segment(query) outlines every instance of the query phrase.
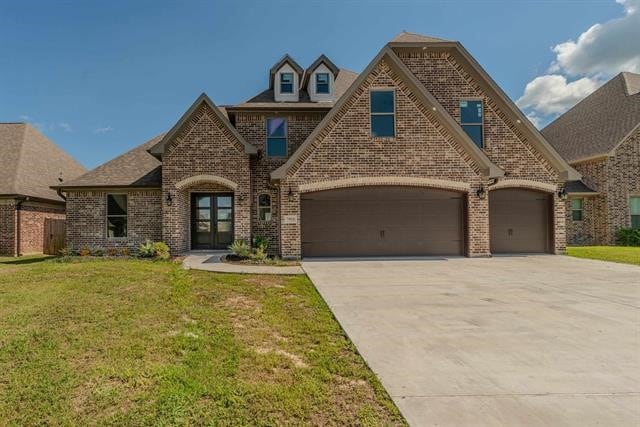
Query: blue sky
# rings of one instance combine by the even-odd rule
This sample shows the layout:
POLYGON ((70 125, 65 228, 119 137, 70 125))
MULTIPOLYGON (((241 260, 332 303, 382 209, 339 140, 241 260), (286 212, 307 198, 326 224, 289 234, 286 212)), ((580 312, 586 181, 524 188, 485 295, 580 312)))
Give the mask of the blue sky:
MULTIPOLYGON (((30 121, 89 169, 171 127, 201 92, 205 92, 218 104, 238 103, 266 87, 269 67, 287 51, 304 67, 324 52, 339 66, 360 72, 385 43, 402 30, 460 40, 514 100, 521 98, 528 83, 540 76, 556 73, 572 81, 587 77, 601 81, 607 73, 576 73, 565 66, 548 71, 560 57, 554 46, 577 38, 594 24, 608 22, 632 14, 613 0, 580 2, 572 1, 352 1, 122 1, 0 1, 0 121, 30 121)), ((535 117, 537 106, 528 106, 535 117)))

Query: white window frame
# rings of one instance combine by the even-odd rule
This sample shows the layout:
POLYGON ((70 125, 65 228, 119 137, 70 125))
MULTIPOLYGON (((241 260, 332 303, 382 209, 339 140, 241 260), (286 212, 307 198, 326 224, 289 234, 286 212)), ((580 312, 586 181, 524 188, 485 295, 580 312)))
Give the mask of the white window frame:
MULTIPOLYGON (((458 110, 460 125, 461 129, 464 125, 475 126, 480 126, 481 128, 482 147, 477 147, 483 150, 487 147, 486 140, 484 121, 486 112, 483 98, 463 98, 459 100, 458 106, 458 110), (462 114, 461 110, 462 106, 460 104, 465 101, 470 102, 480 102, 482 107, 482 115, 480 123, 473 122, 465 123, 462 122, 462 114)), ((475 146, 475 141, 472 140, 475 146)))
POLYGON ((583 221, 584 219, 584 205, 585 199, 580 197, 570 199, 571 201, 571 217, 572 221, 577 222, 583 221), (574 209, 573 203, 577 200, 581 201, 580 205, 580 209, 574 209), (581 212, 580 219, 575 219, 574 216, 574 212, 578 212, 579 210, 580 214, 581 212))
POLYGON ((279 82, 279 90, 281 94, 288 95, 294 95, 295 93, 295 76, 294 72, 286 71, 281 71, 278 76, 279 82), (292 75, 291 76, 291 90, 292 91, 288 92, 283 91, 282 84, 283 86, 282 77, 282 76, 286 74, 292 75))
POLYGON ((397 118, 396 111, 397 113, 396 98, 396 92, 395 88, 371 88, 369 91, 369 101, 370 131, 370 135, 372 138, 381 139, 395 138, 397 135, 397 118), (374 92, 392 92, 393 96, 393 113, 376 113, 372 112, 372 108, 371 95, 374 92), (393 132, 393 136, 373 136, 373 115, 380 116, 385 115, 389 115, 393 116, 394 127, 393 132))
POLYGON ((105 198, 105 234, 108 240, 123 240, 128 238, 129 234, 129 223, 128 216, 129 210, 129 200, 128 193, 124 192, 120 192, 116 193, 106 193, 105 198), (109 215, 109 208, 108 204, 109 196, 117 196, 122 195, 126 197, 126 209, 127 213, 124 215, 109 215), (115 237, 117 236, 109 236, 109 217, 117 217, 121 218, 123 217, 126 219, 125 236, 115 237))
POLYGON ((262 192, 257 195, 257 201, 256 205, 257 207, 257 211, 258 221, 263 222, 270 222, 273 218, 273 198, 271 194, 266 192, 262 192), (260 206, 260 196, 269 196, 269 206, 260 206), (261 211, 269 209, 268 210, 269 217, 262 219, 261 215, 261 211))
POLYGON ((324 96, 332 94, 331 93, 331 74, 327 71, 323 71, 321 72, 316 72, 314 73, 315 85, 315 93, 318 95, 324 96), (321 75, 326 75, 327 79, 327 92, 319 92, 318 89, 318 76, 321 75))

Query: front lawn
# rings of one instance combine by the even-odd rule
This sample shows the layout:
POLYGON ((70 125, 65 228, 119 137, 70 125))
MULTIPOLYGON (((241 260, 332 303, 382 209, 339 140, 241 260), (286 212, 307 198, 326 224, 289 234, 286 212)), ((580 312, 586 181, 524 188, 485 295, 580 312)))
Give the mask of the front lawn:
POLYGON ((567 253, 568 255, 581 258, 585 258, 623 263, 638 265, 640 265, 640 247, 610 246, 584 246, 582 247, 567 247, 567 253))
POLYGON ((0 424, 105 424, 128 425, 208 424, 335 424, 405 424, 395 406, 341 329, 307 277, 233 275, 184 270, 174 263, 133 260, 83 260, 63 263, 41 258, 17 259, 0 259, 0 424))

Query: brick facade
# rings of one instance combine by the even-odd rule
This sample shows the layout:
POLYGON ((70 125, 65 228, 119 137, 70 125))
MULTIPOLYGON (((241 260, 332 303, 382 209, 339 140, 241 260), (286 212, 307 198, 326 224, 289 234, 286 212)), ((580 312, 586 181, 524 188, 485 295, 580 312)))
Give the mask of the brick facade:
POLYGON ((45 235, 44 237, 45 223, 48 219, 56 220, 65 218, 65 210, 62 205, 27 201, 21 202, 14 199, 2 199, 0 203, 0 255, 12 256, 36 253, 42 253, 44 249, 45 235))
POLYGON ((68 191, 67 196, 67 217, 66 222, 67 244, 68 248, 78 250, 82 248, 96 249, 123 248, 134 250, 147 239, 154 241, 161 240, 162 220, 161 211, 162 207, 160 190, 113 189, 109 190, 68 191), (128 221, 126 238, 107 238, 106 205, 107 197, 109 193, 116 194, 127 193, 128 221))
POLYGON ((606 245, 615 244, 615 237, 618 229, 631 227, 629 198, 633 196, 640 196, 640 128, 627 137, 615 150, 612 156, 571 165, 582 174, 585 183, 600 194, 593 197, 584 197, 584 212, 582 221, 573 221, 570 211, 571 207, 571 198, 567 202, 567 227, 568 231, 567 242, 572 245, 606 245))

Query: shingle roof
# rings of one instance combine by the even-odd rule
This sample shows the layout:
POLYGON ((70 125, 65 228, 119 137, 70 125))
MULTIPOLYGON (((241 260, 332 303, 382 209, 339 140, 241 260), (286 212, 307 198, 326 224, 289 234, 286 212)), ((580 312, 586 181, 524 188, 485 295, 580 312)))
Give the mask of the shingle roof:
POLYGON ((141 187, 161 187, 161 162, 147 151, 156 144, 164 137, 165 132, 148 141, 84 174, 76 179, 65 182, 60 186, 65 188, 80 187, 124 187, 128 186, 141 187))
MULTIPOLYGON (((226 106, 227 110, 239 109, 264 108, 289 108, 293 109, 300 108, 312 108, 327 109, 332 107, 335 102, 312 102, 306 90, 299 90, 299 102, 279 102, 275 101, 273 89, 267 89, 246 101, 234 106, 226 106)), ((358 73, 344 69, 340 69, 335 80, 335 92, 336 100, 340 98, 358 76, 358 73)))
POLYGON ((65 180, 74 179, 86 171, 84 167, 31 125, 24 123, 0 123, 0 194, 9 195, 22 195, 56 201, 63 201, 50 186, 59 184, 59 178, 65 180))
POLYGON ((412 43, 435 42, 449 42, 450 40, 429 36, 403 31, 391 40, 392 43, 412 43))
POLYGON ((584 194, 588 193, 592 193, 597 194, 597 192, 588 186, 582 181, 567 181, 565 184, 565 191, 570 194, 575 193, 584 194))
POLYGON ((572 162, 593 157, 607 155, 640 123, 640 75, 631 73, 621 73, 581 101, 542 130, 544 136, 567 161, 572 162))

